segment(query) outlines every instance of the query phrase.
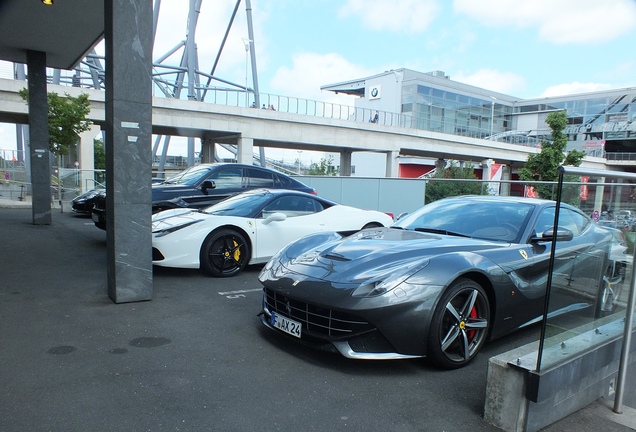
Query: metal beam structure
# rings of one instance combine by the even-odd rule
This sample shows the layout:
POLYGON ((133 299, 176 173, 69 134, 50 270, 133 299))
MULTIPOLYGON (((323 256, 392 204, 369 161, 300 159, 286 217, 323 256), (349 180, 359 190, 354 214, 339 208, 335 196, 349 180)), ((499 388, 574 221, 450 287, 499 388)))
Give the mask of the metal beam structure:
MULTIPOLYGON (((195 39, 200 12, 203 0, 188 0, 188 13, 185 39, 169 50, 153 60, 153 79, 155 87, 166 97, 180 99, 185 91, 188 100, 204 101, 208 90, 223 90, 244 91, 246 104, 250 104, 250 97, 256 106, 260 106, 254 30, 253 29, 251 0, 245 0, 245 6, 248 35, 248 44, 249 60, 251 67, 251 87, 248 86, 247 78, 245 83, 236 83, 215 75, 229 34, 235 22, 242 0, 236 0, 235 6, 229 19, 225 34, 216 54, 211 71, 207 73, 200 70, 197 46, 195 39), (179 64, 171 62, 174 58, 179 58, 179 64)), ((52 84, 65 85, 103 90, 105 86, 105 74, 104 57, 98 55, 94 49, 79 64, 72 79, 62 77, 58 69, 54 69, 47 79, 52 84)), ((158 171, 164 171, 171 136, 156 136, 152 149, 153 161, 159 157, 158 171), (162 139, 163 144, 160 155, 159 150, 162 139)), ((18 146, 18 154, 22 158, 23 142, 28 136, 28 128, 23 125, 16 125, 16 131, 18 146)), ((156 37, 161 6, 161 0, 155 0, 153 12, 153 44, 156 37)), ((195 162, 195 137, 188 137, 187 150, 187 165, 192 166, 195 162)), ((24 80, 26 76, 23 64, 16 63, 14 67, 14 79, 24 80)), ((260 164, 265 165, 264 149, 260 148, 260 164)))

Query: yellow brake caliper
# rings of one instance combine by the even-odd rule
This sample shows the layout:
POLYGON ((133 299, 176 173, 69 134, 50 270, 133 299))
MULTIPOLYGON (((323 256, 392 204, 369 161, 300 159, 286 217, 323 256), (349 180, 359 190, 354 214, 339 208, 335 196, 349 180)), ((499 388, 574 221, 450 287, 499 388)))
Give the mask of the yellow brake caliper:
MULTIPOLYGON (((233 253, 233 258, 237 263, 240 259, 240 255, 241 255, 240 249, 236 240, 233 240, 233 245, 235 249, 233 253)), ((225 257, 229 257, 230 253, 229 251, 226 251, 225 255, 227 256, 225 257)))

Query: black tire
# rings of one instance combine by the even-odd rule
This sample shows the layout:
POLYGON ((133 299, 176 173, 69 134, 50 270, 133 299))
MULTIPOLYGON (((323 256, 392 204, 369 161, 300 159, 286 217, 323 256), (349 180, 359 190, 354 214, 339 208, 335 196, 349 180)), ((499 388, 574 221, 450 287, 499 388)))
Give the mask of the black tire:
POLYGON ((456 281, 444 292, 434 312, 429 331, 428 348, 428 357, 435 365, 448 369, 454 369, 462 367, 469 363, 477 354, 487 339, 490 317, 490 306, 485 292, 480 285, 469 279, 461 278, 456 281))
POLYGON ((200 258, 200 267, 207 273, 213 276, 220 277, 230 277, 236 275, 248 264, 250 257, 249 245, 242 234, 232 229, 221 229, 210 234, 205 240, 201 249, 200 258))

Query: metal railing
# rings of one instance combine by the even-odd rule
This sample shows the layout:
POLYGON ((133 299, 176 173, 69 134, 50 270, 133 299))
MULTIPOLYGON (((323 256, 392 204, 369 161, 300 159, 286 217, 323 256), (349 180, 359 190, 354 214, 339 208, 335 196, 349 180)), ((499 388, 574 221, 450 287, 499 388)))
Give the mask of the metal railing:
MULTIPOLYGON (((348 105, 266 93, 259 93, 258 99, 261 106, 258 107, 254 93, 241 90, 207 88, 205 102, 215 104, 240 107, 250 107, 256 109, 263 109, 287 113, 342 120, 379 125, 422 130, 480 139, 487 139, 491 137, 490 124, 483 127, 476 127, 458 119, 444 120, 427 115, 417 115, 391 112, 368 108, 355 107, 348 105)), ((524 146, 536 147, 539 142, 538 138, 526 136, 520 133, 511 133, 500 138, 495 135, 493 140, 524 146)))
POLYGON ((604 157, 609 161, 636 161, 636 152, 633 153, 629 152, 605 152, 604 157))

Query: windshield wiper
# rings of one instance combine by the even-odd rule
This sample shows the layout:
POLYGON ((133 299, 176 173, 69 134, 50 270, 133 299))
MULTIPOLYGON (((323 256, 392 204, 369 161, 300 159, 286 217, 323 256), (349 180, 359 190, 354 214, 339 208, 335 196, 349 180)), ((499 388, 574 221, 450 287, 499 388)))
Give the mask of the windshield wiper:
POLYGON ((415 228, 414 230, 419 232, 423 232, 439 234, 462 237, 470 238, 470 236, 468 235, 441 229, 427 228, 415 228))

